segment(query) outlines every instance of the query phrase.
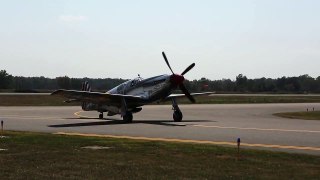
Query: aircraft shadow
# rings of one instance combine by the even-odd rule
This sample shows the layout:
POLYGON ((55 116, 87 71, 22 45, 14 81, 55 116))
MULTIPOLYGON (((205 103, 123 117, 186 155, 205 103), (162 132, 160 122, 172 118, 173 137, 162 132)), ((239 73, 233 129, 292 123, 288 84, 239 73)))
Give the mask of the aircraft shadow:
MULTIPOLYGON (((106 118, 100 121, 90 122, 74 123, 64 124, 48 125, 48 127, 58 128, 65 127, 76 127, 89 126, 108 125, 109 125, 128 124, 129 123, 125 123, 121 120, 117 119, 106 119, 106 118), (106 120, 112 120, 110 121, 104 121, 106 120)), ((184 124, 173 124, 175 123, 171 120, 133 120, 133 122, 131 123, 130 124, 149 124, 155 125, 170 126, 188 126, 184 124)), ((189 122, 215 122, 217 121, 207 120, 185 120, 181 122, 178 123, 189 122)), ((72 118, 75 119, 93 119, 91 118, 72 118)))

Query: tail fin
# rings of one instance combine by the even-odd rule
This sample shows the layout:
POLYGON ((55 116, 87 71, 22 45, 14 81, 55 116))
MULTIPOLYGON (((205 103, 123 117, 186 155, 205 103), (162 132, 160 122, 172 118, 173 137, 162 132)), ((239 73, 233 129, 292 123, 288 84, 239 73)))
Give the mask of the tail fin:
POLYGON ((85 91, 89 91, 90 92, 91 91, 91 87, 88 81, 86 81, 82 83, 82 89, 80 90, 85 91))
MULTIPOLYGON (((82 87, 81 90, 84 91, 89 91, 89 92, 91 91, 91 87, 88 81, 86 81, 82 83, 82 87)), ((90 107, 91 103, 86 102, 82 102, 82 106, 81 104, 83 110, 86 111, 90 110, 90 107)))

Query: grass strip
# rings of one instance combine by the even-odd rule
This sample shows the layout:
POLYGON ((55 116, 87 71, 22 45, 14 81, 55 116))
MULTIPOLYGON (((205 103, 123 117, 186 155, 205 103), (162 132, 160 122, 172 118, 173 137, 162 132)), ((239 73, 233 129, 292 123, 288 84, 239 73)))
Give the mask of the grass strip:
POLYGON ((202 144, 163 142, 94 137, 88 137, 57 135, 41 133, 19 132, 4 132, 8 138, 0 138, 0 149, 8 149, 4 151, 0 151, 0 179, 42 179, 46 178, 59 179, 187 179, 228 179, 232 178, 237 179, 317 179, 320 175, 320 157, 318 156, 285 153, 257 150, 241 149, 241 157, 237 159, 237 152, 236 148, 218 146, 202 144), (104 147, 104 148, 94 150, 82 147, 89 147, 87 146, 104 147))
POLYGON ((295 119, 313 120, 320 120, 320 111, 304 111, 302 112, 291 112, 275 113, 274 115, 281 117, 295 119))

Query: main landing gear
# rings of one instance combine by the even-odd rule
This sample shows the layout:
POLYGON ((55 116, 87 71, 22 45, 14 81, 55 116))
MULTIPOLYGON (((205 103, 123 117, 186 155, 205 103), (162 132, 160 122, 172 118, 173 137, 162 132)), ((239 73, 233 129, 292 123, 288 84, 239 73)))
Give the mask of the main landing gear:
POLYGON ((133 116, 131 111, 128 111, 127 104, 124 98, 122 98, 121 105, 121 116, 123 117, 123 121, 126 123, 131 123, 133 119, 133 116))
MULTIPOLYGON (((131 123, 133 119, 133 117, 132 112, 128 111, 124 114, 126 115, 123 115, 123 121, 126 123, 131 123)), ((103 119, 103 112, 100 112, 99 117, 99 119, 103 119)))
POLYGON ((175 122, 181 122, 183 117, 183 115, 174 98, 172 98, 172 110, 174 111, 173 116, 174 123, 175 122))
POLYGON ((133 117, 132 112, 128 111, 126 111, 125 115, 123 117, 123 121, 126 123, 131 123, 133 119, 133 117))
POLYGON ((99 117, 99 119, 103 119, 103 112, 100 112, 99 117))
POLYGON ((181 122, 183 117, 182 112, 179 110, 174 110, 173 117, 174 121, 177 122, 181 122))

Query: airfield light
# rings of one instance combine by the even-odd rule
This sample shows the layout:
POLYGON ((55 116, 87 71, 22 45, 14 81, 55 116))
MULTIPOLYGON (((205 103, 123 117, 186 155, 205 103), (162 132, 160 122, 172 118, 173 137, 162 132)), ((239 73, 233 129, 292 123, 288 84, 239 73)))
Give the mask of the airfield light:
POLYGON ((3 120, 1 120, 1 134, 3 134, 3 120))
POLYGON ((238 155, 238 159, 240 155, 240 142, 241 142, 240 138, 237 138, 237 145, 238 155))

